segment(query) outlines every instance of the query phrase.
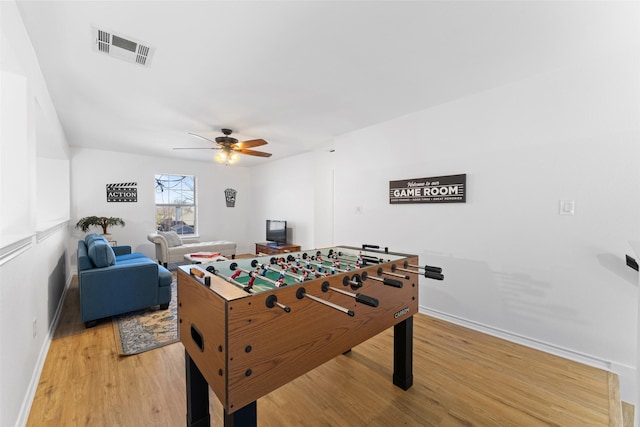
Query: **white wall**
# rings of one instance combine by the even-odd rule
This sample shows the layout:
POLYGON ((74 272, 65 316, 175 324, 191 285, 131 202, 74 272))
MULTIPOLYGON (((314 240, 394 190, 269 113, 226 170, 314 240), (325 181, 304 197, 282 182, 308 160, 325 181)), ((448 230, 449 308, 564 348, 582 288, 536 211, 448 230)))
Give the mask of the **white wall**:
POLYGON ((251 194, 250 237, 253 242, 265 242, 265 219, 281 219, 287 221, 287 227, 291 229, 291 242, 309 249, 333 244, 332 232, 333 220, 333 154, 326 149, 316 151, 271 162, 251 169, 251 194))
POLYGON ((67 143, 21 19, 14 2, 4 1, 0 3, 0 62, 1 66, 0 91, 2 102, 0 113, 0 197, 2 204, 0 219, 0 426, 21 425, 25 423, 58 316, 66 287, 70 283, 67 222, 69 217, 69 166, 67 143))
MULTIPOLYGON (((198 207, 198 233, 201 241, 216 240, 230 240, 238 243, 238 252, 253 251, 248 236, 250 196, 249 187, 249 170, 235 165, 229 167, 212 162, 181 161, 170 158, 162 158, 73 147, 72 151, 71 168, 72 193, 71 208, 72 226, 82 217, 91 215, 121 217, 127 224, 123 227, 113 227, 108 230, 119 245, 131 245, 132 249, 155 259, 155 247, 146 238, 147 234, 155 230, 155 186, 154 175, 158 173, 196 175, 196 195, 198 207), (106 202, 106 184, 122 182, 137 182, 138 202, 106 202), (227 187, 237 190, 236 207, 226 207, 224 191, 227 187)), ((77 240, 85 235, 79 230, 74 229, 70 250, 75 251, 77 240)), ((93 229, 89 231, 101 233, 101 229, 93 229)))
POLYGON ((445 282, 422 279, 420 301, 422 311, 621 373, 623 399, 635 402, 636 323, 638 291, 636 274, 624 265, 624 255, 630 251, 627 241, 639 238, 640 188, 639 66, 637 52, 624 52, 478 94, 339 137, 336 141, 336 241, 358 243, 370 243, 419 254, 421 262, 444 267, 445 282), (389 180, 467 173, 467 204, 388 204, 389 180), (559 200, 575 200, 575 216, 559 216, 559 200), (355 213, 355 206, 362 206, 362 214, 355 213))

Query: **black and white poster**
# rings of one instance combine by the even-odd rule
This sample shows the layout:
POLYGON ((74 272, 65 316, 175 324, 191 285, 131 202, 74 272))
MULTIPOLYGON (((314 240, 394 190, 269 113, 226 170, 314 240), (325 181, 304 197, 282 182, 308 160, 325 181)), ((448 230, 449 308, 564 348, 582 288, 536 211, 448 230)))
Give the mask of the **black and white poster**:
POLYGON ((466 203, 466 174, 454 175, 436 177, 420 178, 392 181, 389 182, 389 203, 394 204, 417 203, 466 203))
POLYGON ((126 183, 121 183, 107 184, 106 187, 107 198, 107 202, 137 202, 137 182, 128 182, 126 183))

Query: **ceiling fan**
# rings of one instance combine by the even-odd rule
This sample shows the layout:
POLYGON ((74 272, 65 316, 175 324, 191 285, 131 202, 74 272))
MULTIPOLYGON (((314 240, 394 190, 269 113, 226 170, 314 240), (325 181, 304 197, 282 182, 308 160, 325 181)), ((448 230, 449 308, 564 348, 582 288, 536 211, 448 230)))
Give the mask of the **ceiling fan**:
POLYGON ((237 139, 230 136, 233 131, 230 129, 220 129, 224 136, 215 137, 215 141, 194 133, 187 133, 190 135, 203 139, 207 141, 216 143, 216 147, 200 147, 178 148, 174 148, 175 150, 182 149, 202 149, 221 150, 216 157, 217 161, 224 162, 228 165, 235 162, 238 158, 238 154, 242 154, 261 157, 271 157, 271 153, 264 152, 250 149, 251 148, 268 144, 264 139, 256 139, 244 141, 238 141, 237 139))

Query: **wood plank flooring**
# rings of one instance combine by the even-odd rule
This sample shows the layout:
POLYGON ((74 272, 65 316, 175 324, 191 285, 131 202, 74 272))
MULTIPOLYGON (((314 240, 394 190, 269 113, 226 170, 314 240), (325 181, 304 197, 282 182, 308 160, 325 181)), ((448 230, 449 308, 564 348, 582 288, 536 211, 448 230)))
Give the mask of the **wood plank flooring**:
MULTIPOLYGON (((263 426, 510 426, 621 426, 620 404, 617 390, 609 390, 618 383, 615 375, 483 334, 423 315, 415 315, 414 320, 414 385, 406 392, 392 385, 393 353, 393 328, 388 330, 258 400, 258 425, 263 426)), ((77 282, 74 278, 65 300, 62 315, 45 363, 28 421, 28 426, 186 426, 184 367, 184 347, 178 343, 135 356, 118 356, 111 321, 104 321, 88 331, 80 321, 77 282)), ((211 425, 222 425, 222 407, 210 391, 211 425)))

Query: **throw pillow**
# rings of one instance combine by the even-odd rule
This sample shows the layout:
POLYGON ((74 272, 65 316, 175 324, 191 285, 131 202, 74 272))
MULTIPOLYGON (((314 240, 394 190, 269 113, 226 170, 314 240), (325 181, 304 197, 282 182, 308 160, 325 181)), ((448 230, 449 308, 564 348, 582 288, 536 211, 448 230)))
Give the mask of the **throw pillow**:
POLYGON ((115 254, 112 248, 109 243, 102 239, 97 239, 89 243, 88 248, 88 253, 89 257, 96 268, 101 268, 110 266, 115 264, 115 254))
POLYGON ((107 241, 103 236, 96 233, 93 233, 86 235, 84 240, 87 245, 94 241, 101 240, 107 242, 107 241))
POLYGON ((182 245, 182 241, 179 236, 175 231, 169 231, 167 232, 159 232, 160 234, 164 236, 167 241, 168 245, 168 247, 175 247, 180 246, 182 245))

